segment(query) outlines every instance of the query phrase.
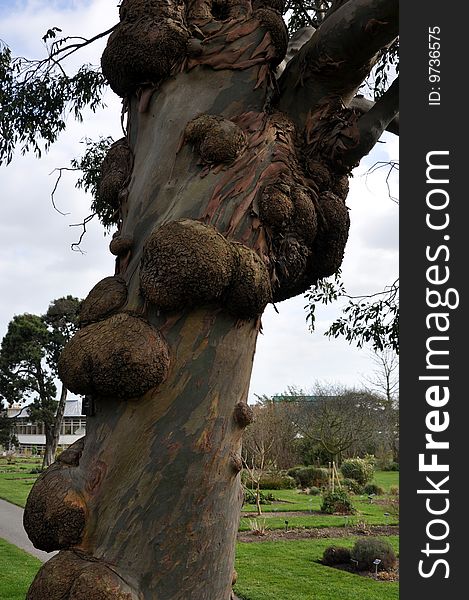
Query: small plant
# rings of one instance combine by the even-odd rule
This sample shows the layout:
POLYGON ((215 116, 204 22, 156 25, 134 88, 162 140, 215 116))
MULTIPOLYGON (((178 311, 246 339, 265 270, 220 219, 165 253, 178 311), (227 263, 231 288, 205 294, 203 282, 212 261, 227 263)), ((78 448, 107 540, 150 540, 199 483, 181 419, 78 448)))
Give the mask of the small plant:
POLYGON ((341 471, 344 477, 356 480, 359 483, 363 485, 372 480, 374 473, 373 465, 364 459, 355 458, 353 459, 348 459, 343 462, 341 466, 341 471))
POLYGON ((378 566, 379 570, 390 571, 396 564, 397 560, 393 549, 388 541, 372 537, 368 537, 357 540, 351 552, 351 559, 358 562, 358 570, 362 571, 366 570, 370 571, 375 568, 373 561, 378 558, 381 561, 378 566))
POLYGON ((393 496, 399 496, 399 486, 393 485, 394 486, 390 486, 389 490, 389 494, 393 496))
POLYGON ((369 524, 364 520, 358 520, 355 526, 356 529, 359 534, 368 536, 369 534, 370 536, 371 530, 369 524))
POLYGON ((311 486, 308 490, 308 494, 314 496, 316 496, 320 494, 321 492, 320 488, 319 488, 315 486, 311 486))
POLYGON ((342 564, 349 564, 351 557, 351 553, 350 549, 342 547, 330 546, 326 548, 323 554, 322 562, 324 565, 331 566, 342 564))
POLYGON ((42 473, 42 469, 38 467, 39 468, 32 468, 29 472, 29 474, 38 474, 42 473))
POLYGON ((321 507, 321 511, 327 514, 332 514, 336 513, 345 514, 354 514, 355 510, 349 496, 345 490, 337 490, 333 492, 328 492, 324 494, 321 507))
POLYGON ((264 519, 251 519, 250 518, 249 523, 250 530, 253 535, 260 536, 264 536, 266 533, 266 520, 264 519))
POLYGON ((376 484, 372 483, 369 483, 364 486, 363 491, 365 494, 370 495, 382 495, 385 493, 384 492, 383 488, 382 488, 376 484))
POLYGON ((346 478, 341 481, 341 483, 348 492, 352 494, 358 495, 364 493, 363 486, 354 479, 348 478, 346 478))
MULTIPOLYGON (((244 488, 244 504, 256 504, 256 491, 248 488, 244 488)), ((277 499, 272 494, 260 491, 259 496, 259 501, 261 505, 269 505, 277 499)))

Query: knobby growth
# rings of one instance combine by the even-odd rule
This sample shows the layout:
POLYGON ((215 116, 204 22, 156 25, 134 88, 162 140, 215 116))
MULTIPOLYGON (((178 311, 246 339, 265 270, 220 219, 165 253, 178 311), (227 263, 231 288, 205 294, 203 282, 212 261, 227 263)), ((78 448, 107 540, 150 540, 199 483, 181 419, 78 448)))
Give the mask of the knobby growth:
POLYGON ((397 33, 397 0, 352 0, 334 3, 322 22, 276 80, 276 70, 287 52, 288 38, 280 0, 122 0, 119 25, 111 32, 102 60, 103 73, 114 91, 122 97, 127 114, 126 136, 111 146, 102 168, 98 193, 116 230, 109 248, 116 257, 116 273, 95 285, 81 308, 81 329, 65 348, 59 363, 59 375, 70 390, 87 396, 88 433, 39 478, 25 506, 25 527, 37 548, 61 551, 41 568, 28 593, 28 600, 153 600, 229 600, 232 589, 235 539, 242 496, 240 480, 242 431, 251 419, 245 406, 260 317, 267 303, 293 297, 340 268, 349 229, 349 215, 345 203, 350 172, 397 115, 396 85, 364 110, 352 106, 358 88, 397 33))

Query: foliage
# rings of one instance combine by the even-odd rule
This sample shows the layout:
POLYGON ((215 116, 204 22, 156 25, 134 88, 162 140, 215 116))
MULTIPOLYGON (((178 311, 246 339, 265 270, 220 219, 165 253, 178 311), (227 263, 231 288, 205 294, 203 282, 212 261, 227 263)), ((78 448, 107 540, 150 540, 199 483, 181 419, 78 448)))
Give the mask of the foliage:
POLYGON ((313 496, 317 496, 320 495, 321 491, 321 489, 315 486, 311 486, 308 490, 308 494, 313 496))
POLYGON ((349 548, 338 546, 328 546, 324 551, 322 559, 322 563, 328 566, 332 566, 342 564, 346 564, 350 562, 351 552, 349 548))
POLYGON ((315 310, 317 303, 326 305, 341 298, 347 299, 348 303, 343 310, 343 315, 334 321, 325 333, 326 336, 336 338, 344 336, 347 341, 355 344, 360 348, 369 342, 374 350, 381 351, 386 348, 394 350, 398 355, 399 351, 399 289, 397 280, 380 292, 371 295, 351 296, 346 292, 344 285, 340 279, 341 274, 339 270, 333 277, 319 280, 306 294, 307 306, 307 319, 311 331, 315 330, 315 310))
POLYGON ((351 552, 351 558, 358 562, 357 568, 360 570, 374 570, 375 567, 373 563, 374 559, 380 559, 381 563, 377 566, 379 570, 390 570, 396 565, 396 556, 391 545, 387 540, 370 537, 366 537, 357 540, 351 552))
POLYGON ((5 407, 2 399, 0 399, 0 447, 8 451, 12 446, 16 446, 18 443, 15 433, 14 426, 14 420, 7 416, 7 411, 5 407))
POLYGON ((374 473, 373 466, 364 459, 356 458, 352 459, 348 459, 343 462, 341 466, 341 471, 344 477, 352 479, 363 485, 372 480, 374 473))
POLYGON ((350 493, 353 494, 358 495, 363 493, 363 487, 359 482, 352 478, 344 478, 341 482, 342 486, 350 493))
POLYGON ((336 490, 333 492, 331 491, 324 494, 322 500, 321 511, 327 514, 341 513, 342 514, 355 514, 355 509, 347 492, 343 490, 336 490))
POLYGON ((363 492, 368 495, 383 495, 384 491, 382 487, 381 487, 375 483, 368 483, 363 487, 363 492))
POLYGON ((260 489, 267 490, 292 489, 296 487, 296 482, 294 478, 287 475, 283 475, 278 473, 267 473, 262 475, 259 483, 260 489))
POLYGON ((97 140, 93 140, 89 138, 85 138, 82 143, 85 143, 85 151, 82 156, 71 161, 71 169, 77 171, 81 171, 82 175, 78 179, 75 185, 78 188, 90 193, 92 197, 91 208, 92 215, 97 215, 103 226, 107 229, 116 224, 115 208, 107 203, 102 201, 98 193, 98 188, 101 175, 101 166, 107 152, 114 141, 112 137, 101 137, 97 140))
POLYGON ((296 471, 295 479, 297 480, 299 486, 303 488, 313 486, 322 487, 326 485, 328 481, 329 475, 327 469, 313 466, 309 466, 301 468, 296 471))
MULTIPOLYGON (((256 503, 256 491, 249 488, 244 488, 244 504, 248 504, 255 505, 256 503)), ((275 499, 273 494, 260 491, 259 496, 259 503, 263 505, 270 505, 275 499)))
POLYGON ((399 463, 392 461, 391 461, 382 465, 381 468, 383 471, 389 471, 398 472, 399 470, 399 463))
POLYGON ((82 65, 77 72, 69 76, 54 59, 30 60, 20 57, 14 58, 9 47, 0 42, 0 112, 0 164, 11 162, 15 148, 19 147, 22 154, 32 150, 40 159, 43 149, 47 150, 65 128, 67 116, 70 112, 80 122, 83 118, 83 110, 88 107, 94 111, 102 104, 101 97, 106 83, 101 72, 89 64, 82 65))

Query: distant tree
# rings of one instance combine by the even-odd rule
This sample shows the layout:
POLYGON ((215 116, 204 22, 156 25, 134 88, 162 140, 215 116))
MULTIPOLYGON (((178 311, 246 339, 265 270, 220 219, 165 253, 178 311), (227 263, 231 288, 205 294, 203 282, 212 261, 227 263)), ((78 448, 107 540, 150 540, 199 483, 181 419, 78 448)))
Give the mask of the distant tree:
POLYGON ((10 404, 14 402, 29 403, 28 410, 31 420, 39 423, 43 423, 46 437, 46 448, 51 447, 57 406, 56 395, 56 388, 53 375, 47 363, 48 346, 50 341, 50 333, 44 321, 40 316, 29 314, 23 314, 14 317, 9 323, 7 332, 1 343, 0 356, 1 383, 0 398, 10 404))
POLYGON ((0 445, 3 449, 8 451, 14 446, 18 445, 18 441, 15 434, 15 422, 13 418, 9 418, 7 414, 7 409, 2 399, 0 399, 0 445))
POLYGON ((0 353, 0 398, 11 404, 15 403, 28 404, 28 412, 32 421, 43 424, 46 440, 43 469, 53 462, 60 434, 67 394, 66 388, 62 385, 60 400, 56 400, 57 389, 54 380, 57 376, 57 364, 58 358, 65 344, 77 329, 79 299, 68 296, 52 302, 45 316, 26 314, 15 316, 9 324, 7 332, 2 341, 0 353))
POLYGON ((294 388, 290 388, 281 397, 284 402, 289 402, 292 406, 291 414, 298 431, 298 435, 323 449, 332 461, 341 462, 343 456, 348 452, 356 451, 357 447, 362 446, 371 438, 377 426, 377 418, 380 408, 378 397, 365 390, 349 389, 337 386, 317 384, 312 393, 307 394, 294 388))
MULTIPOLYGON (((58 299, 51 302, 47 312, 43 318, 50 332, 50 337, 47 346, 47 350, 48 364, 55 377, 58 377, 57 365, 61 353, 65 345, 71 338, 78 329, 79 321, 79 309, 81 301, 77 298, 69 295, 58 299)), ((58 445, 65 410, 68 391, 62 381, 61 386, 60 398, 58 403, 50 446, 46 447, 43 466, 47 467, 53 462, 58 445)))
POLYGON ((377 447, 376 454, 385 457, 391 453, 393 461, 399 462, 399 359, 397 354, 390 349, 386 349, 380 352, 374 352, 371 356, 375 368, 372 374, 363 378, 364 385, 370 392, 378 395, 381 400, 381 407, 379 433, 376 440, 377 447))

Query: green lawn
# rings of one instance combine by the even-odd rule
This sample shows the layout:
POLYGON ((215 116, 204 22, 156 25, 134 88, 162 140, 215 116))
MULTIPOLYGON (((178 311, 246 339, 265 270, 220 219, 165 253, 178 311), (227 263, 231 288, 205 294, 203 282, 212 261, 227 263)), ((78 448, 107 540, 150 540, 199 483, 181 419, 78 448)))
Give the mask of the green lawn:
POLYGON ((376 471, 374 477, 373 482, 377 484, 381 487, 387 492, 391 486, 399 486, 399 472, 393 471, 376 471))
POLYGON ((17 458, 13 463, 9 464, 3 457, 0 461, 0 498, 18 505, 24 507, 29 493, 33 484, 39 475, 35 474, 30 474, 30 471, 41 466, 42 459, 26 458, 17 458))
POLYGON ((0 538, 0 600, 24 600, 28 589, 41 564, 39 560, 5 541, 0 538))
MULTIPOLYGON (((245 600, 310 600, 315 597, 327 600, 398 600, 398 583, 380 582, 327 567, 318 563, 325 548, 330 545, 352 546, 355 538, 336 539, 306 540, 282 542, 242 543, 237 544, 236 569, 238 573, 238 581, 235 588, 238 595, 245 600)), ((39 560, 0 539, 0 598, 7 600, 24 600, 28 588, 41 564, 39 560)), ((394 548, 398 551, 398 537, 388 537, 394 548)))
MULTIPOLYGON (((237 547, 236 569, 238 573, 238 581, 235 587, 236 593, 245 600, 310 600, 316 597, 325 600, 398 600, 399 594, 398 583, 377 581, 321 565, 316 562, 321 559, 324 549, 329 545, 353 546, 354 538, 336 539, 306 540, 281 542, 239 543, 237 547)), ((398 550, 398 537, 388 537, 394 548, 398 550)))

